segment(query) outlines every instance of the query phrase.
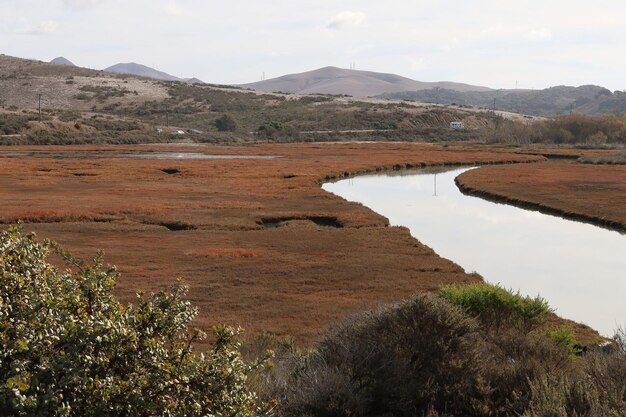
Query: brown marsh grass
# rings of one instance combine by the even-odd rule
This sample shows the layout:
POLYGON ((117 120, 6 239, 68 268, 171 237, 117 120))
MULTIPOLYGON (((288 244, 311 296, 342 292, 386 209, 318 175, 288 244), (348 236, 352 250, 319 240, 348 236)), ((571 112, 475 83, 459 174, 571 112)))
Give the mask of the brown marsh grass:
POLYGON ((348 202, 319 188, 326 177, 341 176, 384 168, 438 164, 470 164, 509 161, 526 162, 543 158, 497 151, 396 143, 354 144, 272 144, 232 147, 208 146, 122 146, 18 147, 11 150, 38 151, 65 154, 70 158, 24 156, 0 159, 0 221, 8 224, 24 218, 28 229, 37 232, 39 237, 52 238, 80 257, 91 258, 102 248, 107 262, 117 265, 122 274, 116 292, 125 301, 133 301, 136 290, 152 291, 166 288, 182 275, 191 289, 188 299, 201 310, 195 324, 205 329, 219 322, 242 325, 251 334, 264 330, 280 336, 294 336, 299 344, 308 344, 332 321, 383 302, 400 300, 418 292, 433 291, 445 284, 479 282, 481 278, 440 257, 411 236, 405 227, 388 227, 387 219, 358 204, 348 202), (152 160, 113 158, 111 152, 136 152, 190 151, 217 154, 277 155, 282 158, 271 159, 152 160))

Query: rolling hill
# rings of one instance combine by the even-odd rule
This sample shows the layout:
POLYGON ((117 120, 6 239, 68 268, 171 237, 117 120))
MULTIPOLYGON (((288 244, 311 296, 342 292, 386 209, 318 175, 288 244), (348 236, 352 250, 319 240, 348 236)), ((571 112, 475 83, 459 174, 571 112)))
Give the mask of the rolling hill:
POLYGON ((133 63, 119 63, 106 68, 103 71, 112 73, 133 75, 167 81, 182 81, 182 79, 146 66, 141 64, 133 63))
POLYGON ((144 65, 135 63, 120 63, 104 69, 103 71, 111 73, 119 74, 132 75, 165 81, 180 81, 192 84, 203 84, 204 82, 197 78, 180 78, 144 65))
POLYGON ((74 66, 76 65, 69 60, 64 57, 57 57, 50 61, 51 64, 59 65, 74 66))
POLYGON ((472 91, 490 91, 491 89, 484 87, 452 82, 423 82, 392 74, 343 69, 335 67, 325 67, 317 70, 287 75, 263 81, 241 85, 240 87, 267 92, 280 92, 302 94, 324 94, 347 95, 358 97, 376 96, 385 93, 392 93, 410 90, 417 90, 432 89, 438 87, 461 92, 472 91))
POLYGON ((618 91, 613 93, 605 88, 593 85, 587 85, 579 87, 558 86, 540 90, 503 90, 481 91, 455 91, 451 89, 436 89, 390 93, 381 94, 381 98, 417 101, 444 104, 455 104, 491 108, 495 107, 500 110, 543 116, 576 112, 592 115, 596 115, 619 112, 626 113, 626 94, 618 91))

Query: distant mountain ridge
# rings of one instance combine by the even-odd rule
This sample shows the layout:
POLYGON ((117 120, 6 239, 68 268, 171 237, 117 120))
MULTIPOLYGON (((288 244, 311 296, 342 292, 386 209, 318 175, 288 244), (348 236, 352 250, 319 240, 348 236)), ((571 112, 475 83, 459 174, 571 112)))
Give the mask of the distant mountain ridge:
POLYGON ((414 80, 394 74, 345 69, 334 67, 326 67, 315 70, 301 73, 291 74, 267 80, 240 85, 240 87, 269 92, 280 92, 302 94, 343 94, 358 97, 366 97, 379 95, 385 93, 392 93, 410 90, 420 90, 438 88, 444 88, 456 91, 490 91, 491 88, 460 83, 444 81, 440 82, 423 82, 414 80))
POLYGON ((126 74, 139 76, 161 80, 168 81, 182 81, 181 78, 157 70, 141 64, 133 63, 119 63, 106 68, 102 71, 119 74, 126 74))
POLYGON ((495 90, 483 92, 471 91, 462 92, 444 89, 409 91, 381 94, 381 98, 417 101, 444 104, 468 105, 488 108, 492 109, 495 103, 496 109, 512 112, 517 112, 541 116, 553 115, 574 112, 596 115, 618 112, 622 113, 626 112, 626 93, 617 91, 613 93, 609 90, 603 87, 592 85, 579 86, 581 87, 557 86, 541 90, 495 90))

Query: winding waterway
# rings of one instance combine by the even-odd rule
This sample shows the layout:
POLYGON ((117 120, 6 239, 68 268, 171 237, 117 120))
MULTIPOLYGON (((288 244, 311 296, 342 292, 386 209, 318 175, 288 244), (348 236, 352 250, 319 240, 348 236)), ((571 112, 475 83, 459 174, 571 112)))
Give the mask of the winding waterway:
POLYGON ((487 280, 532 296, 542 295, 560 316, 590 325, 604 335, 611 336, 617 327, 626 326, 626 235, 594 226, 507 205, 494 203, 462 194, 454 183, 455 177, 472 168, 443 169, 439 168, 361 176, 323 185, 324 189, 351 201, 359 202, 387 217, 392 225, 407 226, 414 237, 435 250, 438 254, 455 262, 469 272, 477 272, 487 280))

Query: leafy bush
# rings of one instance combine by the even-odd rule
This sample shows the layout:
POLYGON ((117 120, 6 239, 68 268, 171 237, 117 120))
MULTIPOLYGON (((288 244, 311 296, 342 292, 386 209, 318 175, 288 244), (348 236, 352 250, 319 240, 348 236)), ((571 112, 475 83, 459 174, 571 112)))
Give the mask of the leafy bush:
POLYGON ((534 298, 522 296, 518 293, 514 293, 499 286, 484 283, 460 286, 456 285, 446 286, 438 292, 443 298, 460 307, 479 318, 483 324, 491 327, 500 328, 504 325, 515 325, 524 330, 529 331, 537 325, 542 323, 546 316, 551 311, 546 301, 538 296, 534 298))
POLYGON ((569 351, 571 356, 581 355, 582 351, 579 344, 577 344, 575 336, 573 332, 570 327, 564 326, 560 326, 560 327, 553 329, 547 331, 547 337, 551 339, 559 346, 569 351))
POLYGON ((275 121, 270 121, 262 124, 257 130, 257 134, 261 137, 269 139, 283 140, 288 139, 297 139, 299 132, 295 128, 287 123, 275 121))
POLYGON ((228 114, 223 114, 222 116, 215 120, 214 124, 218 131, 223 132, 232 132, 237 131, 238 125, 234 117, 228 114))
POLYGON ((84 416, 108 415, 179 416, 252 416, 256 415, 255 396, 246 389, 246 376, 251 367, 240 358, 237 331, 226 327, 215 327, 213 348, 200 355, 193 352, 193 343, 204 336, 200 331, 189 331, 188 325, 197 312, 183 297, 187 289, 179 284, 169 290, 147 296, 139 294, 135 305, 123 305, 111 294, 118 276, 114 268, 104 267, 100 255, 90 265, 75 259, 51 241, 37 242, 32 235, 25 235, 20 225, 0 234, 0 415, 23 416, 37 415, 84 416), (59 271, 46 260, 52 252, 60 255, 74 269, 59 271))

